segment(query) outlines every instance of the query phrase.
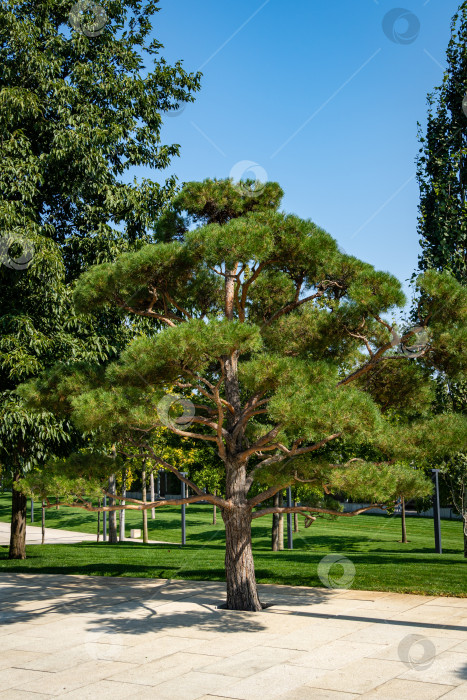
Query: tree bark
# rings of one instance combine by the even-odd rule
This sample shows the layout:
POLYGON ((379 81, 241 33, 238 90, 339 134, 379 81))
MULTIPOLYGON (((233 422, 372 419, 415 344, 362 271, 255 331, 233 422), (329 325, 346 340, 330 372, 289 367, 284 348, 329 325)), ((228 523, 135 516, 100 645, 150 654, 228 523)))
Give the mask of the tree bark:
POLYGON ((258 596, 253 559, 251 536, 251 527, 252 513, 251 508, 247 503, 246 492, 246 467, 227 460, 226 465, 226 498, 233 506, 221 510, 225 525, 226 537, 225 564, 227 591, 227 610, 262 611, 262 606, 258 596))
MULTIPOLYGON (((154 474, 153 470, 151 470, 150 475, 150 494, 151 502, 155 502, 155 491, 154 478, 154 474)), ((155 518, 155 508, 154 506, 151 510, 151 519, 154 520, 155 518)))
MULTIPOLYGON (((9 559, 26 559, 26 532, 27 500, 26 496, 13 488, 12 493, 12 507, 11 528, 9 554, 9 559)), ((13 478, 13 482, 18 482, 22 475, 20 472, 16 472, 13 478)))
POLYGON ((401 519, 402 533, 402 537, 401 542, 403 543, 407 543, 408 541, 407 539, 406 520, 405 499, 402 496, 401 501, 401 519))
MULTIPOLYGON (((117 511, 108 511, 109 533, 109 544, 115 544, 118 542, 117 531, 117 511)), ((115 473, 109 477, 109 493, 116 495, 116 478, 115 473)), ((116 498, 109 498, 109 506, 116 506, 116 498)))
MULTIPOLYGON (((212 524, 215 525, 217 524, 217 507, 214 503, 213 508, 213 515, 212 524)), ((217 493, 217 490, 214 490, 214 494, 216 497, 217 493)))
MULTIPOLYGON (((146 470, 146 464, 144 461, 143 463, 141 480, 142 482, 142 498, 143 502, 147 502, 147 486, 146 481, 147 477, 146 470)), ((143 543, 147 544, 148 540, 148 524, 147 511, 148 510, 144 509, 142 515, 143 513, 143 543)))
MULTIPOLYGON (((120 542, 124 541, 125 535, 125 509, 121 509, 119 512, 119 540, 120 542)), ((126 489, 126 479, 127 473, 125 468, 122 475, 122 495, 123 499, 121 502, 122 507, 125 505, 126 489)))
POLYGON ((246 506, 235 506, 230 509, 223 509, 222 514, 226 531, 226 540, 225 563, 227 590, 227 608, 231 610, 256 611, 261 611, 262 607, 258 596, 256 583, 251 540, 251 510, 246 506))
MULTIPOLYGON (((294 514, 294 532, 298 532, 299 531, 298 514, 296 511, 294 514)), ((293 502, 294 508, 297 504, 296 501, 293 502)))

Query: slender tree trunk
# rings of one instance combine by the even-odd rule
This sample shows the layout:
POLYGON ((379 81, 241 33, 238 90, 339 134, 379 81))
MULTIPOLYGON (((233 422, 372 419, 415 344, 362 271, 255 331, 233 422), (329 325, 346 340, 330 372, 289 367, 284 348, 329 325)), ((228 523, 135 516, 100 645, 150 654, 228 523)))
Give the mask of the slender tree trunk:
POLYGON ((406 543, 408 542, 407 538, 406 521, 406 517, 405 500, 402 496, 401 501, 401 517, 402 533, 402 537, 401 541, 402 543, 406 543))
MULTIPOLYGON (((282 513, 279 516, 278 531, 279 529, 278 536, 279 540, 278 544, 278 548, 280 551, 284 549, 284 517, 282 513)), ((284 505, 283 492, 279 492, 279 507, 283 507, 284 505)))
POLYGON ((41 544, 45 544, 45 507, 44 502, 42 502, 41 515, 41 532, 42 536, 41 540, 41 544))
MULTIPOLYGON (((272 550, 275 551, 283 550, 284 546, 284 537, 283 514, 273 514, 272 531, 272 550)), ((274 507, 283 507, 283 494, 279 491, 273 498, 274 507)))
MULTIPOLYGON (((117 514, 115 510, 113 511, 108 511, 109 533, 109 544, 115 544, 118 542, 117 531, 117 514)), ((115 473, 109 477, 109 493, 116 495, 116 478, 115 473)), ((115 498, 109 497, 109 506, 115 506, 116 502, 115 498)))
MULTIPOLYGON (((215 505, 213 505, 213 517, 212 524, 215 525, 217 524, 217 506, 215 505)), ((217 494, 217 490, 214 490, 214 496, 218 495, 217 494)))
MULTIPOLYGON (((153 470, 151 470, 150 475, 150 494, 151 502, 155 502, 155 489, 154 478, 154 474, 153 470)), ((155 508, 154 506, 151 510, 151 519, 154 520, 155 518, 155 508)))
MULTIPOLYGON (((299 531, 298 513, 295 512, 294 515, 294 531, 295 533, 299 531)), ((293 502, 294 508, 297 504, 296 501, 293 502)))
MULTIPOLYGON (((97 542, 101 541, 100 540, 100 529, 101 513, 102 512, 98 511, 97 516, 97 542)), ((101 499, 99 499, 98 502, 98 506, 101 507, 101 499)))
MULTIPOLYGON (((124 541, 125 537, 125 509, 121 509, 119 512, 119 540, 120 542, 124 541)), ((127 473, 125 468, 122 475, 122 496, 123 498, 121 502, 122 506, 126 505, 125 504, 126 490, 126 479, 127 473)))
MULTIPOLYGON (((142 498, 143 502, 147 502, 147 486, 146 481, 147 477, 146 470, 146 464, 144 460, 143 464, 141 482, 142 480, 142 498)), ((143 542, 146 543, 148 542, 148 520, 147 516, 148 514, 145 508, 142 513, 143 515, 143 542)))
MULTIPOLYGON (((11 528, 9 554, 9 559, 26 559, 26 528, 27 506, 27 500, 26 496, 12 488, 12 507, 11 528)), ((14 482, 18 482, 21 477, 21 472, 15 472, 13 479, 14 482)))
POLYGON ((464 519, 464 531, 463 529, 464 535, 464 557, 467 558, 467 513, 463 515, 464 519))
MULTIPOLYGON (((274 513, 272 516, 272 529, 271 538, 272 542, 271 543, 272 551, 279 551, 279 514, 274 513)), ((279 492, 273 496, 273 506, 278 508, 279 504, 279 492)))

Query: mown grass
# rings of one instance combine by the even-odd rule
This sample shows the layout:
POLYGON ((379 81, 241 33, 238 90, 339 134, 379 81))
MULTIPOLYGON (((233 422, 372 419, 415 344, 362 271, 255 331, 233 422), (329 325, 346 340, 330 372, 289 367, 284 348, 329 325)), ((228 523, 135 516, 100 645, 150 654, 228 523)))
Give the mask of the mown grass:
MULTIPOLYGON (((434 554, 433 520, 422 518, 408 518, 409 544, 400 544, 400 517, 361 515, 354 518, 342 518, 335 520, 318 520, 306 531, 300 518, 300 531, 294 534, 294 550, 270 551, 271 516, 253 521, 252 530, 257 582, 309 586, 323 586, 318 574, 318 565, 326 554, 337 553, 349 558, 355 568, 355 577, 350 587, 357 589, 391 591, 432 595, 453 595, 467 597, 467 561, 463 557, 462 523, 458 521, 442 521, 443 555, 434 554)), ((216 526, 212 526, 212 507, 203 505, 189 505, 187 509, 187 545, 180 547, 180 507, 166 507, 156 510, 156 520, 149 520, 149 538, 173 543, 163 545, 84 543, 69 545, 36 545, 27 547, 27 559, 23 561, 8 561, 6 547, 0 547, 0 572, 13 571, 45 573, 170 578, 201 580, 224 580, 224 528, 220 514, 216 526)), ((57 527, 91 533, 96 531, 97 515, 62 507, 47 511, 46 527, 57 527)), ((0 497, 0 521, 9 521, 9 496, 0 497)), ((141 513, 127 512, 127 529, 141 526, 141 513)), ((336 563, 331 573, 337 580, 342 571, 336 563)), ((40 510, 36 509, 35 525, 40 525, 40 510)))

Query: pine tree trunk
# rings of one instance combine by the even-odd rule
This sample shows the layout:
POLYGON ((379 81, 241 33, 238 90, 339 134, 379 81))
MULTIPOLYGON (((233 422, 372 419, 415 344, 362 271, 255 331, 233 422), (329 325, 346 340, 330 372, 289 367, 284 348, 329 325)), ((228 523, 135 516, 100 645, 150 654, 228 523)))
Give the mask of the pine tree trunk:
MULTIPOLYGON (((155 502, 155 491, 154 478, 154 474, 153 470, 151 470, 150 475, 150 494, 151 502, 155 502)), ((151 510, 151 519, 154 520, 155 518, 155 508, 154 506, 151 510)))
MULTIPOLYGON (((26 559, 26 533, 27 499, 25 495, 17 491, 13 487, 12 494, 12 505, 11 528, 9 554, 9 559, 26 559)), ((21 472, 14 473, 13 481, 18 482, 21 477, 21 472)))
POLYGON ((41 544, 45 544, 45 507, 44 502, 42 502, 41 515, 41 532, 42 536, 41 540, 41 544))
POLYGON ((227 608, 232 610, 255 611, 262 611, 262 606, 258 597, 253 558, 251 536, 251 508, 247 506, 246 489, 246 470, 245 465, 238 465, 226 461, 226 497, 234 506, 221 511, 225 526, 226 539, 225 560, 225 565, 227 589, 227 608))
POLYGON ((406 520, 405 499, 402 496, 401 501, 401 513, 402 535, 402 543, 407 543, 408 541, 407 539, 406 520))
POLYGON ((251 538, 251 510, 245 506, 235 506, 231 509, 222 509, 222 515, 225 525, 226 537, 225 565, 227 589, 227 608, 231 610, 260 611, 262 607, 258 596, 255 575, 251 538))
MULTIPOLYGON (((146 472, 146 465, 144 461, 143 463, 142 474, 141 478, 142 484, 142 498, 143 502, 147 502, 147 486, 146 481, 147 477, 146 472)), ((148 514, 146 508, 143 511, 143 543, 147 543, 149 538, 148 537, 148 520, 147 516, 148 514)))
MULTIPOLYGON (((108 517, 109 527, 109 544, 115 544, 118 542, 117 531, 117 514, 115 510, 111 511, 108 511, 109 519, 108 517)), ((109 477, 109 493, 116 495, 116 478, 115 473, 109 477)), ((116 502, 115 498, 109 498, 109 506, 115 506, 116 502)))
MULTIPOLYGON (((120 542, 124 541, 125 537, 125 509, 121 509, 119 512, 119 540, 120 542)), ((126 488, 126 476, 127 474, 125 469, 122 476, 122 495, 123 498, 120 505, 125 506, 126 488)))

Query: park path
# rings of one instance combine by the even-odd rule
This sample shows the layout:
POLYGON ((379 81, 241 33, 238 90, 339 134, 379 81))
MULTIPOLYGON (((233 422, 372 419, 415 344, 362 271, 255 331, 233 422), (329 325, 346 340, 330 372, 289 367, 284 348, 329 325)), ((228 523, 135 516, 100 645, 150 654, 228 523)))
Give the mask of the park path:
POLYGON ((5 573, 0 574, 0 699, 38 700, 64 697, 70 700, 135 698, 165 700, 412 700, 465 700, 467 696, 467 599, 349 590, 260 585, 262 602, 273 604, 261 613, 232 612, 217 608, 225 597, 225 585, 213 582, 5 573))
MULTIPOLYGON (((45 528, 45 544, 59 544, 76 543, 86 541, 96 541, 96 535, 82 532, 59 529, 51 528, 45 528)), ((42 536, 41 528, 35 526, 27 525, 26 536, 26 545, 41 544, 42 536)), ((10 539, 10 523, 0 522, 0 546, 8 546, 10 539)), ((176 543, 170 543, 161 541, 149 540, 148 544, 178 544, 176 543)), ((137 539, 125 538, 125 542, 142 542, 142 539, 137 539)))

